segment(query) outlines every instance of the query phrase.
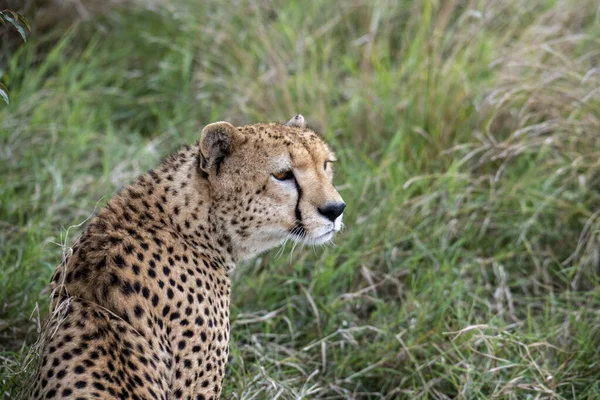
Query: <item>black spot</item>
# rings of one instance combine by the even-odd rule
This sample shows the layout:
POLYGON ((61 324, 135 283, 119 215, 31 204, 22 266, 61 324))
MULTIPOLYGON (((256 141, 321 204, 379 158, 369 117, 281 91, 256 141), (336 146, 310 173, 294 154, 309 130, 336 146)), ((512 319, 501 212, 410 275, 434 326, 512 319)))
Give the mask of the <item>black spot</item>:
POLYGON ((109 276, 109 281, 111 285, 118 285, 120 281, 120 279, 117 274, 111 272, 109 276))
POLYGON ((99 270, 104 268, 106 265, 106 258, 104 257, 98 261, 95 266, 95 268, 99 270))
POLYGON ((133 294, 134 290, 130 282, 129 281, 125 281, 121 287, 121 292, 126 296, 133 294))
POLYGON ((134 308, 134 313, 137 318, 141 318, 143 316, 144 312, 143 308, 139 305, 136 305, 134 308))
POLYGON ((114 265, 115 264, 117 267, 122 268, 126 266, 124 258, 120 255, 118 255, 113 258, 114 265))
POLYGON ((171 306, 167 305, 163 308, 162 312, 162 316, 165 317, 170 311, 170 307, 171 306))

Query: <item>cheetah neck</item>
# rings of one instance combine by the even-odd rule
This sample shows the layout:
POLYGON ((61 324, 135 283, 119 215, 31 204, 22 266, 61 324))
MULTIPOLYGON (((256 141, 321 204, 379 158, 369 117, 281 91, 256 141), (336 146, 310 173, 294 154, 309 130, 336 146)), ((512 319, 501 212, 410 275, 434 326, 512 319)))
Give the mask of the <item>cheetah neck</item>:
POLYGON ((143 216, 141 223, 145 228, 155 230, 166 229, 174 233, 191 246, 201 249, 216 250, 223 258, 228 269, 234 269, 236 259, 230 235, 222 229, 218 222, 218 216, 214 215, 214 206, 208 182, 199 172, 197 166, 198 146, 185 146, 178 152, 165 159, 161 165, 142 176, 113 200, 119 204, 108 204, 107 208, 116 213, 124 209, 124 213, 117 217, 126 219, 127 210, 140 212, 143 216))

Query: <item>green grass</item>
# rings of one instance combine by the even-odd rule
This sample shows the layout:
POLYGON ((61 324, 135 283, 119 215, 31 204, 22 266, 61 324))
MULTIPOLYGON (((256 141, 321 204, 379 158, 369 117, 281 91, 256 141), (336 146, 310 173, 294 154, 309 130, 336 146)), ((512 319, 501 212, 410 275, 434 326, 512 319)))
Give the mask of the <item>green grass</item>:
POLYGON ((223 397, 234 399, 548 398, 553 399, 600 397, 600 208, 600 76, 598 69, 600 18, 595 1, 434 1, 428 0, 328 2, 320 1, 273 3, 242 1, 235 5, 178 1, 157 12, 134 9, 113 12, 48 36, 32 36, 0 69, 13 101, 0 109, 0 385, 7 398, 15 398, 31 366, 26 352, 36 339, 36 321, 49 310, 47 283, 64 250, 82 230, 81 224, 114 193, 180 145, 196 141, 204 124, 225 119, 236 124, 286 120, 297 112, 305 115, 338 152, 336 183, 348 206, 345 216, 346 229, 329 248, 273 251, 238 269, 234 274, 231 356, 223 397))

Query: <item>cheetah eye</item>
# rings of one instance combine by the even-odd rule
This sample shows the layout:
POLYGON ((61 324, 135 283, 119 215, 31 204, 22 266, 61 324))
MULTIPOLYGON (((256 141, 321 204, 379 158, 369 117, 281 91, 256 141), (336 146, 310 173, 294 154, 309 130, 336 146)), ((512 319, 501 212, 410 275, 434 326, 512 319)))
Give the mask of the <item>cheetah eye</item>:
POLYGON ((274 174, 273 175, 274 178, 281 181, 286 181, 292 179, 294 179, 294 175, 291 169, 287 171, 284 171, 274 174))
POLYGON ((327 170, 327 168, 329 164, 334 162, 334 160, 327 160, 326 162, 325 160, 324 166, 324 170, 327 170))

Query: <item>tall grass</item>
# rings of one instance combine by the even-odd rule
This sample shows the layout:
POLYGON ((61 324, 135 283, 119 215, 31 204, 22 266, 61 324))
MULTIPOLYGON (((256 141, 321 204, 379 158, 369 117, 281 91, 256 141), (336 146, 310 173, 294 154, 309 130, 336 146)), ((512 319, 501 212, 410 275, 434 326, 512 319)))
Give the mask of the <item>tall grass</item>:
POLYGON ((114 193, 182 143, 195 142, 203 125, 222 118, 237 124, 283 120, 302 112, 333 146, 340 157, 336 182, 348 206, 345 218, 347 228, 332 247, 270 253, 238 269, 234 276, 231 355, 223 397, 235 399, 355 398, 360 399, 427 398, 592 398, 600 396, 600 367, 597 358, 600 329, 599 235, 600 229, 600 75, 598 71, 600 24, 596 1, 434 1, 430 0, 318 2, 169 2, 159 11, 124 9, 72 27, 56 43, 35 37, 11 56, 2 78, 11 91, 12 105, 0 110, 0 260, 0 349, 4 363, 1 384, 7 398, 15 398, 30 367, 25 356, 36 335, 37 309, 42 316, 48 307, 47 283, 64 249, 82 229, 79 225, 114 193))

